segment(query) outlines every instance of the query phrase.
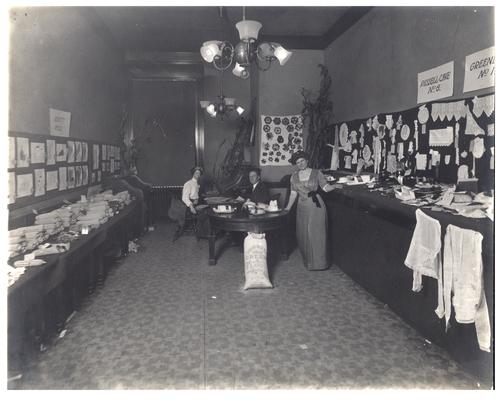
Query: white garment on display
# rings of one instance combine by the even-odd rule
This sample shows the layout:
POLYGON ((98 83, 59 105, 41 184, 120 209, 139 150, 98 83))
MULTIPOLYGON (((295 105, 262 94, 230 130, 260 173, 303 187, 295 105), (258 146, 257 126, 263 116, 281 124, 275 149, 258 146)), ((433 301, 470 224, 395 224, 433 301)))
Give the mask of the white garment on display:
POLYGON ((437 313, 440 318, 445 317, 446 329, 448 329, 452 304, 455 310, 455 318, 457 322, 465 324, 470 323, 475 323, 478 343, 481 350, 490 352, 491 336, 489 314, 484 290, 482 252, 482 244, 483 238, 482 234, 476 231, 460 228, 453 225, 448 225, 444 242, 444 296, 443 307, 438 307, 437 313))
POLYGON ((435 219, 430 217, 419 209, 416 209, 416 224, 408 252, 404 263, 408 267, 413 270, 413 282, 412 291, 419 292, 422 288, 422 274, 433 278, 438 279, 438 307, 437 311, 444 308, 443 301, 441 269, 441 227, 439 222, 435 219))

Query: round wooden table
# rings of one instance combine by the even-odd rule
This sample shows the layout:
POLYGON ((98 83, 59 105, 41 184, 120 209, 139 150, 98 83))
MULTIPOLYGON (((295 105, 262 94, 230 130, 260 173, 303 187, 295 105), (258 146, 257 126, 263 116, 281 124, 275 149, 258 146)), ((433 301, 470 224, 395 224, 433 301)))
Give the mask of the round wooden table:
POLYGON ((240 232, 265 233, 274 230, 281 230, 281 252, 284 260, 288 258, 287 249, 288 245, 287 225, 289 212, 283 210, 275 213, 268 212, 260 215, 250 215, 247 211, 240 209, 232 213, 225 214, 221 213, 216 213, 211 209, 208 211, 210 224, 209 247, 209 265, 216 265, 216 259, 215 251, 216 233, 218 230, 240 232))

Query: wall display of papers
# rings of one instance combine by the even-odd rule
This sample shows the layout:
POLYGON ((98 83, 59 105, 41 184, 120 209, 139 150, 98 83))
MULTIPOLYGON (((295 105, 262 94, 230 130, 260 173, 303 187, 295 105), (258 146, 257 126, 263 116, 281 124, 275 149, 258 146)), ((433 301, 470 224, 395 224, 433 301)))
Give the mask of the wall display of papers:
POLYGON ((480 152, 480 148, 489 149, 494 146, 493 124, 495 119, 494 104, 494 94, 484 96, 452 101, 430 102, 414 108, 398 112, 381 114, 351 121, 342 121, 332 126, 329 142, 324 151, 322 166, 355 172, 392 173, 401 166, 414 172, 418 176, 433 177, 436 172, 440 182, 457 183, 457 174, 459 167, 465 166, 468 178, 478 178, 478 191, 494 189, 494 172, 491 151, 480 152), (355 140, 346 140, 346 146, 341 146, 340 137, 335 142, 335 132, 355 132, 355 140), (354 150, 358 150, 356 164, 353 159, 349 164, 346 157, 355 155, 354 150), (338 151, 332 151, 335 144, 338 151), (432 167, 438 162, 438 167, 432 167))
POLYGON ((101 172, 106 175, 113 169, 113 173, 120 173, 120 147, 91 141, 77 140, 67 137, 56 137, 45 135, 26 134, 15 132, 9 132, 8 165, 8 196, 9 211, 39 202, 59 195, 68 190, 81 190, 81 188, 100 181, 102 176, 101 172), (99 175, 95 173, 93 183, 90 171, 99 170, 99 175), (100 159, 104 155, 103 163, 100 159))

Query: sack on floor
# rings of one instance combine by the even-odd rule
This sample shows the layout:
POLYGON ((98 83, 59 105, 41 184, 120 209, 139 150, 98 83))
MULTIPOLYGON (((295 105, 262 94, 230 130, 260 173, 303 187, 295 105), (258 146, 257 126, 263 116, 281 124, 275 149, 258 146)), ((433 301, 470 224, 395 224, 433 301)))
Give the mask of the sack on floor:
POLYGON ((244 241, 245 280, 245 284, 244 289, 259 288, 272 288, 273 286, 269 279, 267 261, 267 243, 265 238, 265 234, 248 233, 248 234, 244 241))

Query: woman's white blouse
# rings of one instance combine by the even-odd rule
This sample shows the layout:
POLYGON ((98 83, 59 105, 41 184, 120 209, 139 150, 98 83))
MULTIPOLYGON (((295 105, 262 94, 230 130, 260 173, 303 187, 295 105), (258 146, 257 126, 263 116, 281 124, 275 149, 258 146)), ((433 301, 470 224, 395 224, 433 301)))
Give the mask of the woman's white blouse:
POLYGON ((199 196, 199 190, 200 186, 196 180, 192 178, 192 179, 186 182, 183 187, 182 196, 182 200, 184 204, 188 207, 192 204, 191 200, 198 200, 199 196))

